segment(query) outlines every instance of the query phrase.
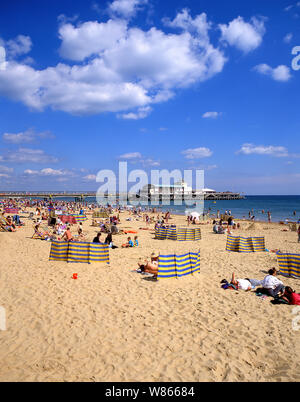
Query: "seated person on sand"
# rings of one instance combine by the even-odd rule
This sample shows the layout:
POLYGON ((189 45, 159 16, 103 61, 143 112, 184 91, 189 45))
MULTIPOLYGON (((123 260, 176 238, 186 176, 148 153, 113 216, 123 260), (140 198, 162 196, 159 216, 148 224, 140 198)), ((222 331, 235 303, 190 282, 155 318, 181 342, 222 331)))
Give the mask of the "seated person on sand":
POLYGON ((67 227, 67 228, 63 236, 62 235, 62 240, 64 240, 68 242, 73 241, 75 240, 72 235, 70 229, 70 227, 67 227))
POLYGON ((96 236, 93 240, 93 243, 101 243, 100 239, 101 237, 101 232, 98 232, 96 236))
POLYGON ((216 234, 218 234, 219 229, 219 225, 215 222, 213 228, 213 232, 216 234))
POLYGON ((15 231, 16 227, 11 217, 12 216, 8 216, 6 219, 6 223, 8 227, 9 226, 13 229, 14 229, 15 231))
POLYGON ((32 238, 35 237, 39 237, 43 239, 45 239, 50 236, 50 233, 46 231, 47 232, 42 232, 40 229, 40 223, 37 223, 34 227, 34 233, 32 237, 32 238))
POLYGON ((116 224, 112 224, 110 228, 111 235, 112 234, 117 234, 119 231, 118 226, 117 228, 116 224))
POLYGON ((138 237, 139 236, 135 236, 134 239, 134 247, 138 247, 139 246, 138 237))
POLYGON ((131 237, 128 237, 127 239, 127 243, 122 245, 122 248, 127 248, 134 247, 134 243, 132 242, 131 237))
POLYGON ((217 234, 224 234, 225 232, 225 230, 222 225, 219 225, 217 234))
POLYGON ((106 238, 104 243, 108 245, 110 249, 111 248, 114 249, 118 247, 113 244, 112 234, 110 233, 109 232, 106 238))
POLYGON ((287 286, 286 285, 284 293, 281 298, 286 301, 287 301, 289 305, 300 305, 300 294, 295 292, 291 287, 287 286))
POLYGON ((85 239, 85 235, 83 233, 82 228, 78 228, 78 232, 77 241, 83 241, 85 239))
POLYGON ((273 268, 268 271, 268 275, 264 278, 262 282, 262 286, 266 291, 268 295, 273 297, 282 295, 284 292, 284 287, 283 282, 276 278, 277 272, 275 268, 273 268))

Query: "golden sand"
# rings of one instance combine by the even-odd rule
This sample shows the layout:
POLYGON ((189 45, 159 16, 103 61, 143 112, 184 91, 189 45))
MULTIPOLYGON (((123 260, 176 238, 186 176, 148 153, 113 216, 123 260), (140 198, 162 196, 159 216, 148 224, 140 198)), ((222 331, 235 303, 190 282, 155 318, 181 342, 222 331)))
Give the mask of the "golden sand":
MULTIPOLYGON (((133 249, 110 249, 110 265, 69 264, 65 262, 48 262, 51 242, 29 239, 33 232, 32 223, 25 218, 26 226, 13 233, 0 233, 1 257, 0 280, 0 305, 6 309, 7 329, 0 332, 0 381, 232 381, 300 381, 300 331, 292 330, 293 306, 271 304, 269 299, 258 298, 253 292, 222 290, 219 282, 225 278, 229 280, 234 270, 237 278, 249 277, 262 280, 267 270, 277 265, 275 254, 270 252, 243 254, 225 252, 226 236, 212 234, 212 225, 201 225, 203 239, 198 242, 155 241, 153 230, 139 230, 147 225, 142 221, 125 221, 126 213, 121 213, 121 228, 138 229, 139 246, 133 249), (156 281, 135 272, 138 260, 148 258, 153 253, 181 253, 201 250, 201 273, 189 277, 156 281), (78 273, 78 280, 72 279, 72 273, 78 273)), ((245 236, 264 235, 268 250, 279 248, 283 251, 299 252, 296 232, 283 232, 281 225, 257 223, 249 230, 246 222, 238 233, 245 236)), ((92 241, 97 231, 90 219, 82 225, 88 241, 92 241)), ((281 277, 284 283, 300 291, 299 280, 281 277)), ((127 235, 116 235, 113 240, 118 247, 126 241, 127 235)), ((169 223, 185 225, 185 217, 174 217, 169 223)))

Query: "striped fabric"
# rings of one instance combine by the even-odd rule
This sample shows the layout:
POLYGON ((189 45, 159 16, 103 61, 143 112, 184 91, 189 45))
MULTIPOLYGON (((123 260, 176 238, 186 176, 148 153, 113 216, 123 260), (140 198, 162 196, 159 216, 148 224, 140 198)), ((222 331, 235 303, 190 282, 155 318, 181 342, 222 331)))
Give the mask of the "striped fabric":
POLYGON ((68 254, 67 261, 70 263, 75 263, 73 262, 80 263, 89 263, 89 243, 77 242, 69 242, 68 254))
POLYGON ((155 238, 161 240, 167 239, 171 240, 186 241, 196 241, 201 240, 201 232, 200 228, 181 228, 171 227, 169 228, 159 228, 155 229, 155 238))
POLYGON ((175 237, 176 235, 176 228, 166 228, 160 227, 155 229, 155 235, 156 239, 163 240, 168 238, 167 236, 168 232, 170 236, 171 233, 170 229, 175 229, 175 237))
POLYGON ((51 261, 66 261, 70 263, 105 263, 109 264, 109 248, 107 244, 97 243, 71 242, 52 241, 49 259, 51 261))
POLYGON ((52 241, 51 246, 49 260, 52 261, 67 261, 68 257, 68 249, 69 243, 67 242, 56 241, 52 241))
POLYGON ((201 229, 199 228, 178 228, 177 233, 177 240, 180 241, 196 241, 201 240, 201 229))
POLYGON ((247 238, 245 237, 228 235, 226 245, 226 250, 228 251, 239 252, 245 252, 243 253, 252 252, 264 252, 265 250, 265 238, 263 237, 249 237, 247 238))
POLYGON ((158 272, 157 279, 178 278, 183 276, 190 275, 196 272, 200 271, 200 251, 197 253, 189 253, 182 255, 176 256, 178 255, 160 255, 158 261, 158 272))
POLYGON ((300 254, 281 253, 277 253, 277 259, 279 267, 279 273, 280 273, 285 276, 291 277, 295 277, 300 278, 300 254))
POLYGON ((84 215, 76 214, 72 214, 72 215, 76 220, 77 223, 86 221, 87 219, 88 218, 84 215))
POLYGON ((89 243, 89 263, 96 263, 98 262, 105 263, 109 264, 109 246, 106 244, 93 243, 89 243))

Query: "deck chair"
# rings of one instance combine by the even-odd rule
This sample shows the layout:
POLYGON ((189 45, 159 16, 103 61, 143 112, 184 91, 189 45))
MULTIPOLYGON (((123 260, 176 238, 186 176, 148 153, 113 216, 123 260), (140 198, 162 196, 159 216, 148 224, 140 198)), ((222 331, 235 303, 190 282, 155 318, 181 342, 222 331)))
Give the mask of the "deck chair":
POLYGON ((6 228, 1 222, 0 225, 0 232, 11 232, 7 229, 6 228))

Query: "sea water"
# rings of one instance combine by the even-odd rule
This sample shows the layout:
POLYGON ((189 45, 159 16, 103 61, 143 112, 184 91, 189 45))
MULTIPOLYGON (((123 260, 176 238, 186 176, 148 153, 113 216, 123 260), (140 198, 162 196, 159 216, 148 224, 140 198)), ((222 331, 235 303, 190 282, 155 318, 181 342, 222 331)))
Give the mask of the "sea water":
MULTIPOLYGON (((194 210, 202 211, 205 213, 210 212, 211 216, 216 215, 218 210, 223 214, 227 211, 231 211, 231 213, 235 218, 244 219, 249 219, 249 214, 255 217, 255 221, 268 221, 268 217, 267 212, 270 212, 272 222, 286 221, 298 221, 300 218, 300 195, 286 196, 288 195, 268 196, 269 195, 261 196, 246 196, 245 199, 237 200, 221 200, 213 201, 207 200, 203 202, 194 200, 197 205, 185 205, 183 202, 182 205, 178 205, 174 202, 170 201, 169 204, 161 203, 159 205, 149 203, 146 207, 152 207, 162 211, 169 211, 172 213, 184 215, 194 210), (294 216, 294 210, 296 214, 294 216)), ((96 203, 96 197, 88 197, 83 200, 87 203, 96 203)), ((57 200, 66 201, 74 201, 74 198, 68 197, 63 198, 57 198, 57 200)), ((107 201, 104 197, 101 202, 102 205, 106 205, 107 201)), ((145 208, 144 204, 141 208, 145 208)))

